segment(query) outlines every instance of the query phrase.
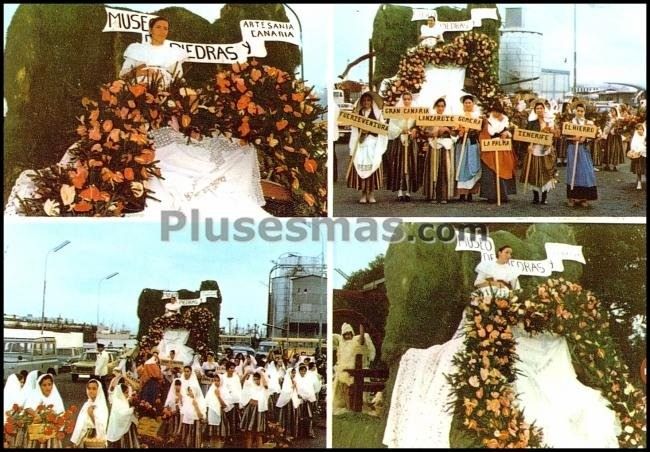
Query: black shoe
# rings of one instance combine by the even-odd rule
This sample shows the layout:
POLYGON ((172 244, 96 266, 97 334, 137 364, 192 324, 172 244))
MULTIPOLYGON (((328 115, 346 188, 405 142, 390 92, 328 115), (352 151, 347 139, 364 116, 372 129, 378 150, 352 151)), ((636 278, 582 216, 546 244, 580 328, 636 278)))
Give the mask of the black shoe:
POLYGON ((411 197, 409 195, 405 195, 404 198, 404 202, 409 202, 411 201, 411 197))
POLYGON ((398 196, 397 199, 398 202, 404 202, 404 196, 398 196))
POLYGON ((541 201, 540 203, 544 205, 546 205, 548 204, 547 199, 547 192, 543 191, 545 192, 542 192, 541 201))
POLYGON ((539 204, 539 193, 537 191, 533 191, 533 199, 532 204, 539 204))

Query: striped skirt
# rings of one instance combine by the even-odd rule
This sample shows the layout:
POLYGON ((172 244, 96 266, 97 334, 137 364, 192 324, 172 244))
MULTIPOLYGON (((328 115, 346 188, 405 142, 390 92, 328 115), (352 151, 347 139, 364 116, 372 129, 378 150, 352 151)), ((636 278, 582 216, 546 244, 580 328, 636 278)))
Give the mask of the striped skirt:
POLYGON ((284 406, 279 409, 278 417, 278 421, 281 426, 285 432, 285 436, 293 437, 297 437, 299 431, 298 426, 298 422, 299 418, 297 414, 298 409, 293 409, 293 404, 290 402, 284 406))
POLYGON ((138 439, 137 429, 136 425, 132 423, 128 431, 121 437, 119 441, 113 442, 114 443, 109 442, 109 448, 132 449, 140 448, 139 437, 138 439))
POLYGON ((257 405, 254 405, 249 402, 244 408, 241 416, 240 427, 240 431, 247 431, 259 433, 265 433, 267 429, 266 422, 266 412, 259 412, 257 405))
POLYGON ((223 406, 221 409, 221 421, 219 425, 208 425, 207 432, 208 437, 212 439, 216 437, 224 438, 224 439, 232 437, 238 430, 233 430, 233 426, 230 418, 234 417, 234 412, 236 408, 231 409, 228 413, 224 411, 223 406))
POLYGON ((631 159, 631 172, 640 176, 641 175, 645 175, 646 173, 646 157, 640 157, 635 159, 631 159))
POLYGON ((182 423, 180 429, 180 433, 181 443, 183 447, 192 448, 201 448, 203 441, 203 435, 204 423, 198 419, 191 424, 182 423))
POLYGON ((408 143, 408 148, 402 144, 401 138, 397 138, 389 142, 387 164, 385 168, 386 188, 394 192, 401 190, 412 193, 417 191, 419 187, 417 162, 418 150, 415 140, 409 138, 408 143))
POLYGON ((442 148, 434 150, 430 149, 424 160, 424 169, 422 173, 422 178, 423 194, 427 200, 431 200, 446 201, 454 197, 455 185, 455 178, 454 173, 455 167, 454 158, 455 156, 453 150, 449 150, 442 148))
POLYGON ((308 437, 313 434, 312 424, 313 416, 313 407, 311 402, 303 401, 297 410, 298 423, 299 427, 298 432, 298 437, 303 438, 308 437))
POLYGON ((536 156, 529 153, 524 160, 522 171, 520 175, 520 182, 525 184, 526 172, 529 158, 531 159, 528 177, 528 185, 535 191, 549 191, 555 188, 556 182, 555 176, 556 168, 556 159, 555 154, 552 150, 550 153, 544 156, 536 156))
POLYGON ((614 134, 610 133, 606 139, 604 156, 603 160, 603 164, 608 165, 618 165, 624 163, 624 156, 625 158, 623 142, 621 134, 614 134))
POLYGON ((377 190, 383 185, 383 181, 382 172, 383 170, 381 166, 369 177, 363 180, 358 174, 353 164, 349 173, 347 179, 347 187, 352 188, 358 190, 377 190))
POLYGON ((177 412, 171 417, 163 421, 161 436, 167 441, 172 441, 180 435, 181 419, 180 412, 177 412))
POLYGON ((269 422, 276 423, 278 422, 278 414, 279 408, 275 406, 279 397, 279 393, 274 393, 269 396, 268 403, 267 419, 269 422))
MULTIPOLYGON (((561 137, 554 137, 553 141, 553 145, 556 153, 556 158, 560 160, 566 160, 567 154, 567 141, 564 137, 560 136, 561 137)), ((525 157, 525 153, 524 155, 523 157, 525 157)))
POLYGON ((595 167, 600 167, 603 162, 604 152, 605 140, 595 139, 592 144, 591 151, 592 162, 595 167))

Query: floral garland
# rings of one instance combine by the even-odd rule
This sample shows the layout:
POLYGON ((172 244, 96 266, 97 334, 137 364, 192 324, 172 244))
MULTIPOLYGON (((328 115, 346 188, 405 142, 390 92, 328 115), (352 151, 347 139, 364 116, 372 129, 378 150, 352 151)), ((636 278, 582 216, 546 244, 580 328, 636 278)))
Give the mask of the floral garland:
POLYGON ((465 331, 464 349, 453 358, 459 372, 447 377, 455 394, 455 416, 459 416, 467 430, 478 438, 482 445, 489 448, 526 447, 541 447, 544 433, 538 428, 525 422, 511 385, 515 377, 517 359, 512 331, 512 326, 519 325, 532 334, 548 332, 565 336, 571 350, 574 362, 580 366, 582 380, 587 384, 600 390, 618 416, 622 426, 619 444, 623 447, 645 447, 646 413, 646 402, 644 393, 630 383, 629 370, 617 355, 616 348, 609 332, 609 324, 605 313, 595 295, 578 285, 561 279, 550 279, 544 284, 539 285, 533 295, 522 300, 516 295, 509 299, 484 297, 478 291, 472 295, 469 309, 466 313, 468 324, 465 331))
POLYGON ((492 68, 498 46, 496 42, 484 34, 471 31, 457 36, 451 42, 433 47, 419 46, 409 50, 400 61, 395 81, 391 79, 385 89, 381 94, 388 105, 394 105, 404 92, 408 91, 415 94, 419 92, 425 80, 425 70, 427 65, 444 66, 467 66, 467 75, 475 84, 466 90, 477 97, 481 103, 486 104, 493 98, 503 95, 499 86, 497 76, 493 73, 492 68))
MULTIPOLYGON (((4 433, 6 437, 15 441, 20 434, 25 434, 29 425, 36 424, 40 424, 44 427, 43 432, 46 435, 51 435, 56 432, 57 439, 63 440, 66 434, 70 434, 73 432, 75 423, 74 415, 77 410, 76 406, 72 405, 62 413, 55 413, 52 405, 45 406, 41 404, 34 410, 22 408, 18 405, 14 404, 11 410, 7 411, 7 417, 4 426, 4 433)), ((40 439, 39 442, 45 442, 45 439, 40 439)))
POLYGON ((291 189, 297 204, 304 204, 296 213, 303 215, 326 215, 327 182, 326 171, 327 128, 318 120, 325 112, 308 89, 290 75, 272 67, 262 66, 254 60, 243 65, 235 64, 231 70, 216 73, 215 84, 196 90, 186 86, 177 78, 165 89, 154 79, 146 83, 118 80, 100 87, 100 100, 82 98, 83 109, 76 132, 81 140, 70 149, 71 163, 39 170, 32 176, 36 189, 35 197, 20 200, 25 215, 48 216, 119 216, 144 209, 147 197, 155 199, 155 194, 145 188, 145 181, 151 177, 164 177, 155 162, 155 146, 148 133, 154 129, 169 126, 187 136, 197 138, 217 132, 228 138, 239 137, 241 142, 254 144, 263 157, 261 162, 265 176, 291 189))

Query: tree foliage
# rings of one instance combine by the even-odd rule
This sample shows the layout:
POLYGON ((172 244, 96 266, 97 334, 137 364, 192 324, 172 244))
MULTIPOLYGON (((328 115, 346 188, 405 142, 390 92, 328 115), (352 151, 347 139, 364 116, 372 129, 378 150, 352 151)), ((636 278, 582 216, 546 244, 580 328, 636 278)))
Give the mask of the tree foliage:
POLYGON ((384 277, 384 261, 385 259, 384 254, 379 254, 374 260, 370 262, 366 268, 353 272, 343 287, 343 289, 350 290, 362 290, 364 285, 378 280, 384 277))
MULTIPOLYGON (((378 87, 383 79, 393 77, 397 72, 400 59, 407 49, 416 45, 422 21, 411 21, 413 8, 409 7, 385 4, 380 6, 375 16, 372 39, 373 47, 377 54, 375 62, 374 84, 378 87)), ((496 4, 469 4, 467 8, 461 9, 445 6, 435 8, 438 16, 438 21, 445 22, 470 20, 471 16, 470 10, 474 8, 496 8, 496 4)), ((499 44, 501 20, 484 20, 482 27, 474 29, 485 34, 499 44)), ((447 43, 462 32, 445 32, 444 37, 447 43)), ((491 71, 498 77, 498 57, 491 71)))

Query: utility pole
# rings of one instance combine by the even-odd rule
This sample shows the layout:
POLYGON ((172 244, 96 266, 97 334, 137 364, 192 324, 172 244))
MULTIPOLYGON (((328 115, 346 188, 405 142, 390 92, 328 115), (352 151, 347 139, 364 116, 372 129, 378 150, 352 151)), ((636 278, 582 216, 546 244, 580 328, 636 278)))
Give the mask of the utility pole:
POLYGON ((577 93, 576 91, 577 89, 577 4, 573 4, 573 10, 574 8, 573 14, 574 23, 573 25, 574 31, 573 35, 574 35, 574 54, 573 75, 573 93, 575 97, 577 93))
MULTIPOLYGON (((368 61, 369 61, 368 66, 369 70, 368 79, 368 85, 370 90, 373 91, 372 87, 373 85, 373 59, 371 56, 368 61)), ((369 39, 369 54, 372 55, 373 51, 373 46, 372 39, 369 39)))

